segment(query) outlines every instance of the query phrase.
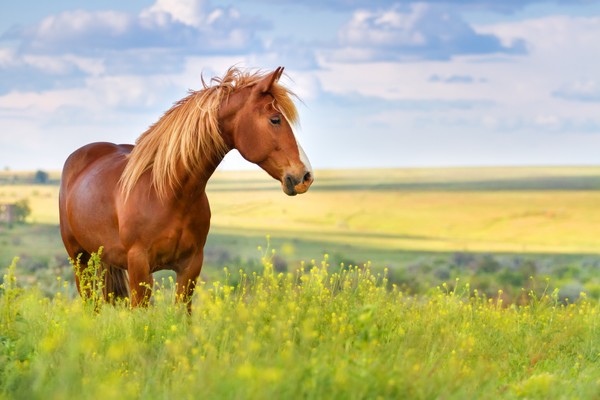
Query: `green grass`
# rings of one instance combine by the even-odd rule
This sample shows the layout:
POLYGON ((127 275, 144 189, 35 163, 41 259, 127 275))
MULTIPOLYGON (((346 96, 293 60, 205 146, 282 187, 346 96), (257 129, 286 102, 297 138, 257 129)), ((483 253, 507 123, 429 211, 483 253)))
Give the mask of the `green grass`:
POLYGON ((207 186, 213 214, 202 279, 194 298, 194 312, 190 318, 181 306, 175 305, 171 275, 159 274, 152 307, 132 310, 126 304, 97 306, 77 296, 58 231, 57 184, 29 185, 30 173, 3 180, 21 184, 0 185, 0 203, 29 198, 33 211, 28 224, 0 228, 0 267, 9 265, 14 255, 22 260, 7 271, 0 293, 0 399, 193 398, 251 399, 276 398, 331 399, 412 398, 594 399, 600 392, 600 257, 600 167, 561 168, 402 169, 392 170, 318 171, 314 187, 305 195, 289 198, 262 172, 218 172, 207 186))
POLYGON ((600 393, 600 307, 584 298, 576 304, 560 304, 557 294, 542 290, 539 295, 530 294, 524 306, 505 306, 501 293, 490 299, 464 285, 446 284, 420 296, 409 296, 387 281, 385 275, 371 273, 369 269, 340 270, 324 261, 290 273, 274 274, 269 259, 263 259, 265 271, 248 275, 234 271, 213 282, 200 284, 194 299, 195 309, 189 318, 183 308, 173 304, 173 294, 169 284, 156 287, 153 307, 131 310, 124 305, 101 307, 97 313, 80 300, 70 298, 72 289, 67 282, 51 299, 32 288, 23 290, 16 287, 14 268, 7 273, 0 298, 0 398, 156 399, 177 398, 261 399, 269 398, 338 399, 406 398, 485 399, 593 399, 600 393), (229 284, 235 276, 239 284, 229 284))

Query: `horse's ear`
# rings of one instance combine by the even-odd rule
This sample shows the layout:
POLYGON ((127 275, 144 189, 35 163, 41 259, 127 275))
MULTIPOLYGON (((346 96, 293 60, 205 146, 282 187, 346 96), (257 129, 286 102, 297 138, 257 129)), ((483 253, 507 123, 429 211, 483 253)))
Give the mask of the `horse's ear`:
POLYGON ((277 69, 260 80, 256 85, 256 90, 260 93, 267 93, 271 90, 272 85, 278 81, 283 73, 284 67, 278 67, 277 69))

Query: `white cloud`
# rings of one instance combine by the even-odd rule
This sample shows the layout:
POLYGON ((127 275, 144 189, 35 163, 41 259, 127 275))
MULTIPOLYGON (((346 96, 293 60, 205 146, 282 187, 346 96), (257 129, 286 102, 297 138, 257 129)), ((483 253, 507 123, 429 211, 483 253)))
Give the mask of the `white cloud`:
POLYGON ((312 101, 318 98, 322 93, 320 82, 316 76, 312 72, 292 71, 290 73, 286 72, 286 76, 283 76, 281 80, 284 85, 292 90, 298 97, 302 101, 312 101))
MULTIPOLYGON (((137 14, 130 14, 114 11, 92 11, 80 10, 66 11, 46 17, 33 26, 10 29, 0 39, 14 42, 10 47, 0 47, 0 71, 4 78, 0 83, 0 94, 19 97, 16 104, 20 104, 27 98, 37 105, 46 92, 58 102, 57 107, 63 104, 69 106, 69 102, 63 95, 56 97, 57 92, 72 89, 88 90, 89 78, 103 79, 107 81, 128 77, 134 81, 136 76, 147 77, 151 83, 153 76, 175 75, 182 72, 188 58, 196 56, 228 55, 235 54, 244 55, 263 47, 255 36, 255 31, 266 28, 264 21, 242 15, 233 8, 214 7, 206 0, 157 0, 155 4, 137 14)), ((109 105, 119 104, 123 100, 109 94, 105 99, 109 105)), ((128 94, 124 93, 118 96, 127 99, 128 94)), ((140 104, 149 104, 147 99, 140 104)), ((239 55, 236 60, 244 58, 239 55)))
MULTIPOLYGON (((164 99, 165 94, 171 95, 173 88, 173 82, 169 77, 160 75, 146 76, 121 75, 119 76, 103 76, 86 78, 84 86, 70 89, 57 89, 42 91, 13 91, 0 96, 0 112, 18 117, 28 118, 34 114, 37 121, 51 120, 56 118, 56 113, 63 109, 67 109, 74 114, 73 118, 78 117, 78 114, 95 115, 97 120, 101 120, 108 115, 119 113, 146 112, 152 111, 158 106, 164 107, 171 102, 176 102, 177 98, 164 99)), ((180 87, 181 97, 185 96, 185 89, 180 87)))
POLYGON ((242 19, 241 14, 235 8, 212 8, 207 0, 158 0, 153 5, 141 12, 140 17, 145 22, 155 23, 159 25, 164 26, 174 21, 200 29, 204 29, 208 26, 214 25, 227 20, 233 21, 242 19))
POLYGON ((263 20, 244 16, 234 8, 213 7, 207 0, 158 0, 155 4, 136 15, 113 11, 89 11, 81 10, 67 11, 44 18, 39 24, 25 28, 16 28, 4 34, 4 39, 19 41, 22 51, 53 55, 63 53, 83 55, 96 54, 100 52, 152 48, 167 48, 172 51, 185 49, 187 53, 225 53, 233 51, 245 52, 253 48, 260 48, 255 36, 256 31, 264 29, 268 26, 263 20))
POLYGON ((307 70, 314 70, 320 68, 316 56, 315 46, 310 44, 300 43, 295 39, 290 37, 278 39, 269 39, 264 42, 264 47, 263 51, 254 53, 249 55, 251 61, 254 65, 267 67, 286 66, 296 69, 307 70))
POLYGON ((117 35, 122 34, 128 30, 132 24, 132 20, 127 14, 113 11, 109 11, 87 12, 83 10, 75 10, 73 11, 67 11, 57 15, 47 17, 36 27, 37 35, 42 36, 52 36, 60 34, 61 37, 73 34, 86 34, 90 31, 102 31, 111 35, 117 35))
POLYGON ((561 85, 557 90, 553 92, 554 96, 568 100, 582 101, 587 102, 600 102, 600 81, 592 79, 583 79, 561 85))
POLYGON ((40 114, 50 114, 65 106, 82 107, 93 107, 96 103, 89 93, 81 89, 68 89, 66 90, 57 90, 42 92, 24 92, 14 91, 0 96, 0 108, 5 114, 22 115, 26 119, 31 115, 37 115, 39 119, 40 114))
POLYGON ((337 60, 360 61, 388 61, 430 59, 447 60, 457 55, 499 53, 524 53, 524 44, 521 38, 512 39, 509 43, 502 43, 494 34, 478 33, 454 10, 448 6, 419 3, 411 3, 406 6, 396 5, 387 10, 371 11, 362 10, 354 12, 350 21, 339 30, 339 40, 340 48, 332 52, 331 57, 337 60))
POLYGON ((321 59, 324 69, 318 73, 324 91, 341 96, 364 95, 366 104, 369 98, 382 99, 397 105, 364 116, 371 124, 378 124, 396 132, 400 123, 412 132, 438 132, 439 134, 463 130, 467 132, 476 131, 482 138, 493 132, 510 135, 600 133, 600 115, 596 106, 600 98, 600 40, 600 19, 596 17, 587 18, 562 16, 533 19, 492 25, 480 25, 474 28, 480 34, 494 35, 504 44, 513 43, 518 38, 526 38, 529 50, 528 54, 517 57, 479 54, 456 56, 451 60, 424 60, 417 62, 395 62, 389 61, 354 63, 321 59), (441 109, 436 106, 445 102, 457 106, 441 109), (424 104, 422 108, 416 107, 407 109, 406 104, 424 104))
POLYGON ((143 20, 149 20, 163 26, 168 24, 172 20, 191 26, 201 26, 204 21, 208 11, 204 1, 182 0, 157 0, 152 6, 142 11, 141 16, 143 20))
POLYGON ((14 49, 10 48, 1 48, 0 46, 0 68, 13 67, 17 64, 16 59, 15 53, 14 49))
POLYGON ((410 12, 399 12, 394 9, 381 12, 358 11, 354 13, 353 17, 345 27, 340 31, 340 41, 342 45, 368 46, 372 45, 392 47, 400 46, 422 46, 426 44, 427 40, 424 33, 419 25, 422 20, 430 10, 430 7, 422 3, 411 5, 410 12))
MULTIPOLYGON (((328 8, 338 10, 353 10, 359 8, 370 8, 374 9, 388 7, 402 3, 415 3, 430 4, 434 5, 441 4, 449 5, 458 10, 477 11, 487 11, 505 13, 512 13, 522 9, 532 4, 541 3, 557 4, 568 6, 588 5, 599 2, 600 0, 493 0, 420 0, 416 1, 410 0, 306 0, 299 2, 296 0, 278 0, 277 3, 290 3, 295 5, 301 4, 311 9, 328 8)), ((273 0, 263 0, 263 2, 273 3, 273 0)))
POLYGON ((54 56, 45 55, 25 54, 19 59, 15 57, 12 59, 16 62, 33 67, 48 74, 61 75, 72 73, 74 69, 82 72, 88 75, 98 75, 104 73, 106 68, 103 60, 87 57, 82 57, 69 54, 54 56))
POLYGON ((31 51, 46 53, 69 49, 76 51, 94 50, 100 47, 104 47, 115 43, 116 38, 123 37, 134 27, 134 19, 127 14, 111 11, 104 11, 90 12, 82 10, 64 11, 57 15, 51 15, 42 20, 38 25, 13 33, 13 39, 22 39, 22 46, 31 51))

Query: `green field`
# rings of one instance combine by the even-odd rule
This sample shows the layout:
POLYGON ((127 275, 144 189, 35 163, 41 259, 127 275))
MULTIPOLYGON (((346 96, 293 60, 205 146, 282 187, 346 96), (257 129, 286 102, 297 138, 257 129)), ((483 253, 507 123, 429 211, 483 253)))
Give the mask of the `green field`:
POLYGON ((208 187, 213 216, 200 285, 194 298, 195 310, 191 317, 173 303, 172 274, 158 274, 152 307, 130 311, 126 305, 96 306, 78 298, 57 225, 58 173, 51 173, 49 184, 34 184, 29 173, 0 172, 0 204, 27 198, 33 210, 26 224, 0 227, 0 265, 8 266, 16 255, 21 259, 6 273, 0 293, 0 399, 62 398, 222 398, 226 399, 267 398, 371 398, 462 399, 466 398, 591 399, 600 397, 600 206, 600 167, 563 168, 473 168, 319 171, 309 193, 290 198, 263 172, 217 172, 208 187))
POLYGON ((327 259, 292 273, 275 273, 270 258, 265 256, 263 273, 223 273, 221 279, 197 287, 193 315, 188 317, 184 307, 174 306, 171 286, 163 283, 156 286, 151 308, 130 310, 125 303, 113 307, 71 298, 73 287, 65 281, 52 297, 44 297, 37 289, 19 289, 13 267, 4 278, 0 303, 0 398, 13 399, 139 399, 203 398, 236 399, 292 398, 305 399, 371 399, 375 398, 446 399, 595 399, 600 392, 600 306, 584 297, 575 304, 561 304, 557 291, 528 292, 526 302, 520 306, 503 304, 501 291, 489 299, 467 285, 445 284, 425 295, 409 296, 381 275, 359 267, 343 270, 328 265, 327 259))

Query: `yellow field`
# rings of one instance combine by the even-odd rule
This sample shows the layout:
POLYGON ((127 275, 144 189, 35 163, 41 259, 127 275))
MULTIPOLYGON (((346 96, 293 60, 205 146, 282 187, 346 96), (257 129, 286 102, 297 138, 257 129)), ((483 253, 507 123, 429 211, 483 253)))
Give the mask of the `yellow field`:
POLYGON ((27 222, 45 224, 58 224, 58 197, 59 189, 58 185, 0 185, 0 203, 8 203, 23 199, 28 199, 32 212, 27 222))
MULTIPOLYGON (((599 253, 600 246, 600 168, 480 168, 317 171, 315 184, 307 194, 290 198, 282 193, 278 183, 261 171, 241 172, 217 172, 209 184, 209 197, 213 213, 211 233, 262 236, 269 234, 275 238, 309 240, 327 243, 341 243, 379 249, 431 251, 472 251, 544 253, 599 253)), ((57 200, 58 187, 54 185, 1 185, 0 190, 0 203, 28 197, 33 210, 30 220, 39 223, 58 224, 57 200)))
POLYGON ((432 251, 468 251, 566 253, 595 253, 600 251, 600 191, 591 190, 600 174, 600 168, 469 168, 465 169, 409 169, 387 170, 327 171, 319 172, 313 188, 308 194, 290 199, 278 191, 277 183, 264 178, 260 172, 239 174, 242 183, 229 173, 217 174, 209 189, 213 213, 213 231, 269 233, 276 237, 298 238, 366 246, 373 248, 432 251))
POLYGON ((294 202, 276 197, 269 199, 262 193, 231 193, 213 195, 213 231, 267 233, 279 237, 296 237, 322 241, 366 245, 370 247, 431 251, 547 252, 556 253, 593 253, 600 250, 600 193, 578 192, 458 193, 439 192, 389 193, 350 191, 341 193, 318 192, 294 202))

